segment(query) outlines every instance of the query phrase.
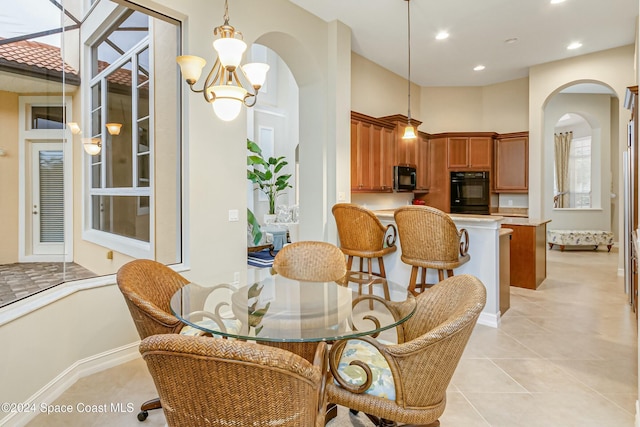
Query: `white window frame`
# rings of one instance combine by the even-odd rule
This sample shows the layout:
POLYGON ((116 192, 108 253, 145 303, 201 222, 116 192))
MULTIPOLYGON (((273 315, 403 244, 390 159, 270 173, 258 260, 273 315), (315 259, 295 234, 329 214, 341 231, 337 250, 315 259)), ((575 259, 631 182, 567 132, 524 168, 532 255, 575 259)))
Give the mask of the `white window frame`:
MULTIPOLYGON (((83 162, 83 192, 84 196, 82 238, 87 241, 103 246, 133 257, 155 259, 154 170, 154 130, 153 113, 154 109, 153 86, 153 67, 149 68, 149 168, 150 182, 148 187, 137 187, 137 151, 138 145, 137 132, 133 132, 132 147, 132 188, 92 188, 91 177, 91 156, 84 154, 85 158, 83 162), (101 195, 116 196, 149 196, 149 242, 139 240, 99 230, 92 229, 92 197, 101 195)), ((134 80, 137 72, 137 54, 141 52, 146 48, 149 52, 149 63, 154 64, 153 51, 153 29, 152 20, 149 21, 149 35, 134 46, 128 51, 126 56, 121 57, 95 76, 91 76, 93 53, 93 48, 100 39, 112 26, 122 14, 110 15, 110 22, 101 26, 102 32, 94 34, 85 41, 84 80, 89 82, 87 86, 83 88, 83 97, 86 107, 84 113, 87 133, 91 132, 89 128, 91 121, 91 88, 98 82, 102 84, 107 75, 128 61, 132 60, 132 116, 128 119, 132 121, 132 128, 137 124, 137 113, 137 85, 134 80)), ((101 115, 101 135, 103 147, 106 141, 106 116, 103 111, 101 115)), ((101 106, 105 108, 107 93, 103 85, 101 92, 101 106)), ((104 186, 106 175, 105 162, 102 158, 101 181, 104 186)), ((137 209, 138 215, 147 214, 147 208, 137 209)), ((102 150, 100 156, 105 155, 102 150)))

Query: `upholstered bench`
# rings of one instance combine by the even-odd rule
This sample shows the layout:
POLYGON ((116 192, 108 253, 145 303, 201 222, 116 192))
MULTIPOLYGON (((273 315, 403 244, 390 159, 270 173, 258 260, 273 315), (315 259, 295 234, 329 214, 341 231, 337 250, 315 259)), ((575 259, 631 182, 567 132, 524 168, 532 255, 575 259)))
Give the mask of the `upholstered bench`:
POLYGON ((593 246, 596 251, 599 245, 606 245, 609 253, 613 244, 614 235, 611 231, 591 230, 547 230, 547 241, 550 249, 552 249, 554 245, 559 245, 561 250, 564 251, 565 245, 589 246, 593 246))

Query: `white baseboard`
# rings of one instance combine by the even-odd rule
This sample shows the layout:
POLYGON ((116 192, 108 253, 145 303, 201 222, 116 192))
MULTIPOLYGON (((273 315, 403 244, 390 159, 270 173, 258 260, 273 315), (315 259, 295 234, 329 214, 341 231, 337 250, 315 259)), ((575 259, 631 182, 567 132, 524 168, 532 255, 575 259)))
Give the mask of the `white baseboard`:
POLYGON ((489 326, 494 328, 498 328, 500 324, 500 317, 499 315, 482 312, 481 312, 479 317, 477 323, 482 325, 489 326))
POLYGON ((638 400, 636 400, 636 404, 635 423, 635 427, 640 427, 640 404, 638 400))
MULTIPOLYGON (((140 357, 140 354, 138 350, 139 342, 135 342, 130 344, 106 351, 102 353, 77 361, 58 375, 52 380, 35 393, 23 403, 39 408, 41 404, 50 404, 53 402, 79 379, 86 376, 121 364, 140 357)), ((0 420, 0 426, 24 426, 39 414, 39 411, 32 412, 10 413, 0 420)))

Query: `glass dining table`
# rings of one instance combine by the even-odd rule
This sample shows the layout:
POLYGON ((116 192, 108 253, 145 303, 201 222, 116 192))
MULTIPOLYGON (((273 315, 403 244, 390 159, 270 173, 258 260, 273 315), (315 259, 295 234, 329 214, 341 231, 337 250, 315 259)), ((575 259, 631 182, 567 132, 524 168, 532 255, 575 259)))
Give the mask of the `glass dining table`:
POLYGON ((247 273, 247 285, 220 284, 210 285, 190 283, 178 290, 171 299, 170 306, 173 314, 197 333, 207 333, 217 336, 275 344, 333 341, 368 335, 373 337, 404 322, 413 315, 416 305, 414 298, 405 287, 377 276, 365 273, 349 272, 345 278, 336 282, 310 282, 294 280, 273 273, 266 269, 252 269, 247 273))

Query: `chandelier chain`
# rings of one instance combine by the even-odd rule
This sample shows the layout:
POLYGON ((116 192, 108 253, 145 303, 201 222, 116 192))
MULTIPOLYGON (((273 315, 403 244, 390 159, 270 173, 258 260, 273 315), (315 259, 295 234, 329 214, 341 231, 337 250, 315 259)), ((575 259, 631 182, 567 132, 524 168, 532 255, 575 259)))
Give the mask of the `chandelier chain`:
POLYGON ((228 25, 229 23, 228 3, 228 0, 225 0, 225 12, 223 17, 225 25, 228 25))

